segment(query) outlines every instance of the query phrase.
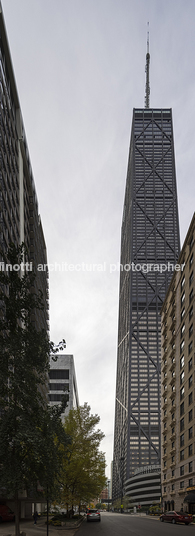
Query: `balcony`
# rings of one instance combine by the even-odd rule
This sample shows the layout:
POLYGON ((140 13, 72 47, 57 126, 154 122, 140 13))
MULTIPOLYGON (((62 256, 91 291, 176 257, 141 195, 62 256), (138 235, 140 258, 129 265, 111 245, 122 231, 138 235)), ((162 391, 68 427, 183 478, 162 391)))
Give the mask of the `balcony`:
POLYGON ((176 321, 176 317, 174 316, 173 315, 172 322, 170 328, 171 331, 174 329, 176 321))
POLYGON ((186 493, 186 488, 179 488, 178 492, 179 494, 180 495, 186 493))
POLYGON ((171 496, 174 496, 175 494, 175 490, 172 490, 170 493, 171 496))
POLYGON ((173 374, 170 382, 170 385, 173 385, 175 382, 175 372, 171 373, 173 374))
POLYGON ((162 346, 163 346, 163 349, 167 344, 167 335, 165 335, 162 346))
POLYGON ((167 381, 167 374, 165 371, 165 377, 163 379, 162 384, 164 385, 167 381))
POLYGON ((170 465, 171 469, 173 467, 175 467, 176 463, 175 461, 173 463, 172 461, 170 465))
POLYGON ((166 358, 164 362, 162 362, 162 372, 165 372, 167 369, 167 361, 166 358))
POLYGON ((162 422, 166 422, 168 417, 169 416, 165 415, 162 420, 164 421, 162 422))
POLYGON ((170 368, 170 370, 171 372, 175 370, 176 363, 175 358, 174 356, 172 364, 170 368))
POLYGON ((171 455, 174 455, 175 451, 176 453, 176 448, 175 447, 171 448, 171 452, 170 450, 171 455))
POLYGON ((173 413, 175 410, 176 406, 175 401, 171 408, 170 412, 173 413))

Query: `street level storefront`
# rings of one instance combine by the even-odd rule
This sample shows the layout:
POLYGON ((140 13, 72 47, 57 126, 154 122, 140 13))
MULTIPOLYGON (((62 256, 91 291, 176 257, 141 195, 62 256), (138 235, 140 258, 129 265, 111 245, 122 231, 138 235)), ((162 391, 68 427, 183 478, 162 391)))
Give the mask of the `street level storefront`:
POLYGON ((188 507, 187 510, 189 513, 194 514, 195 512, 195 486, 191 488, 189 488, 189 493, 185 496, 184 501, 184 503, 187 504, 188 507))

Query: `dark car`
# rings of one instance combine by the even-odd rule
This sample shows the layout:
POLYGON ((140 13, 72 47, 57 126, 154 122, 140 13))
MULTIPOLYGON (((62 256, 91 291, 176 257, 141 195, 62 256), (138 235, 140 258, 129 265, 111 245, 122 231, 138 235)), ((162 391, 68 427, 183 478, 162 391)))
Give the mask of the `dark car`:
POLYGON ((191 523, 192 521, 192 515, 183 512, 169 511, 162 514, 161 513, 160 520, 161 522, 165 521, 173 523, 173 524, 178 523, 184 523, 187 525, 191 523))
POLYGON ((87 514, 87 522, 92 521, 101 521, 101 517, 100 512, 98 509, 88 509, 87 514))
POLYGON ((10 508, 6 505, 2 504, 1 506, 0 504, 0 524, 3 521, 15 521, 15 515, 10 508))

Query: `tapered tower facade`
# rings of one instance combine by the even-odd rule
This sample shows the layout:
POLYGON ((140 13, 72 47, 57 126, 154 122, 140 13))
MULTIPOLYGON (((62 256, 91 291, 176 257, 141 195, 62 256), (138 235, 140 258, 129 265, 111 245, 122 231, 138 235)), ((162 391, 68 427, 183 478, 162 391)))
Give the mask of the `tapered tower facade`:
MULTIPOLYGON (((113 499, 124 495, 124 484, 140 467, 160 464, 160 404, 161 382, 160 372, 161 364, 161 341, 160 312, 180 250, 179 226, 174 151, 172 115, 171 109, 151 109, 147 105, 145 109, 133 109, 133 116, 126 186, 121 237, 120 283, 117 368, 115 418, 113 472, 113 499)), ((149 91, 149 75, 145 90, 149 91)))

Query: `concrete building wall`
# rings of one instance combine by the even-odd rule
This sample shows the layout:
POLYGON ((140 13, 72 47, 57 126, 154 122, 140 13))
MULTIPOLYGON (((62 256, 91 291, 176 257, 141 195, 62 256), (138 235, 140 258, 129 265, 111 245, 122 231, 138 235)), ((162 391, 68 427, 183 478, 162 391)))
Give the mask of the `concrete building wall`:
POLYGON ((49 404, 52 406, 61 403, 62 398, 64 394, 68 393, 69 400, 65 411, 62 415, 63 420, 70 410, 79 406, 79 402, 77 385, 75 369, 74 363, 74 359, 73 355, 66 355, 58 355, 57 361, 53 361, 51 357, 50 361, 49 384, 49 404))

